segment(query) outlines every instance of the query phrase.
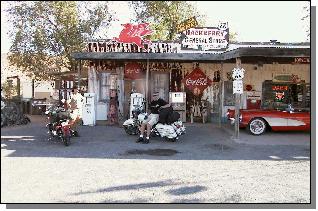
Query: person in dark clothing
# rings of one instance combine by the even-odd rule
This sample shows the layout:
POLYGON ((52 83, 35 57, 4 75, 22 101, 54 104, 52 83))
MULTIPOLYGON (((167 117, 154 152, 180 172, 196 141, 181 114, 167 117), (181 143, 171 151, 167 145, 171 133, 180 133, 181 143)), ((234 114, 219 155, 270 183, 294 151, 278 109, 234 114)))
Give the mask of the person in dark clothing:
POLYGON ((149 108, 151 112, 150 114, 143 122, 140 129, 140 136, 137 140, 136 143, 141 142, 147 144, 149 143, 149 139, 152 126, 156 124, 158 122, 159 118, 159 109, 161 108, 165 108, 170 106, 171 105, 164 100, 160 98, 159 97, 159 93, 157 92, 156 91, 153 95, 151 103, 149 104, 149 108), (143 138, 146 126, 147 128, 147 134, 146 139, 143 138))

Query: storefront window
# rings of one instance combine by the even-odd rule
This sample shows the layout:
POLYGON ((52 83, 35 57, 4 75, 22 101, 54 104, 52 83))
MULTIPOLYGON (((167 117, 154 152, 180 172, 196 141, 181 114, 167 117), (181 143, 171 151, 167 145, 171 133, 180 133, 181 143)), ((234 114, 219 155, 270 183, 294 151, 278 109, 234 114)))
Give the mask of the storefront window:
POLYGON ((110 73, 101 73, 100 76, 100 94, 99 101, 104 102, 108 101, 110 97, 109 98, 110 90, 110 73))
POLYGON ((224 106, 235 106, 235 95, 233 93, 233 81, 224 81, 224 106))
POLYGON ((310 108, 310 85, 303 83, 280 83, 269 81, 263 81, 262 107, 268 109, 279 109, 284 110, 290 104, 296 108, 310 108))
POLYGON ((169 100, 169 74, 167 73, 152 73, 151 81, 152 83, 152 91, 151 95, 155 92, 159 92, 159 97, 163 99, 168 102, 169 100))

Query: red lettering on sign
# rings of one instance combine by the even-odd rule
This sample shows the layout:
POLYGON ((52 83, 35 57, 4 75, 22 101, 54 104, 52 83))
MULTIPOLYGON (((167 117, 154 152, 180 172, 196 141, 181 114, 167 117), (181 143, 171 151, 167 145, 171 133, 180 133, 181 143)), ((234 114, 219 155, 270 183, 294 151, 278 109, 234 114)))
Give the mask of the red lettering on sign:
POLYGON ((128 79, 131 79, 136 80, 134 79, 139 79, 143 78, 144 75, 140 65, 137 63, 129 63, 125 65, 124 76, 124 77, 128 79))

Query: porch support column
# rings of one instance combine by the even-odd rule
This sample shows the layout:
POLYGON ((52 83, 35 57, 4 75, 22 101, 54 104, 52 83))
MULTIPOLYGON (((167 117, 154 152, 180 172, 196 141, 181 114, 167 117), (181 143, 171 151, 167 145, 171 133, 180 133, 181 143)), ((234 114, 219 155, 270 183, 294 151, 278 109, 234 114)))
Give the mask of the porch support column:
POLYGON ((221 63, 220 75, 219 88, 219 114, 218 125, 220 129, 222 125, 221 123, 222 121, 223 107, 223 71, 224 73, 223 68, 223 60, 221 63))
POLYGON ((79 61, 78 74, 78 87, 80 90, 80 86, 81 82, 80 84, 81 80, 81 74, 82 70, 81 72, 82 67, 82 63, 80 59, 79 61))
MULTIPOLYGON (((234 139, 239 140, 239 119, 240 113, 239 115, 240 103, 240 95, 239 93, 235 93, 235 130, 234 139)), ((240 58, 236 58, 236 68, 241 68, 241 60, 240 58)))
POLYGON ((146 90, 145 97, 146 103, 145 107, 146 109, 146 113, 148 110, 148 87, 149 73, 149 59, 147 59, 147 64, 146 79, 146 90))

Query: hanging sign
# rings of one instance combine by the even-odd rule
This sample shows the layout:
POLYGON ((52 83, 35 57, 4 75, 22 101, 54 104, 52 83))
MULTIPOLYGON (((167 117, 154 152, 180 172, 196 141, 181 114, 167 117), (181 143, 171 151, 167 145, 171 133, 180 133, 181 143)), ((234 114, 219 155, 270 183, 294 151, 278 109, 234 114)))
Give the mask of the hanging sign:
POLYGON ((201 95, 206 88, 212 84, 212 81, 204 74, 200 68, 196 68, 187 76, 182 80, 182 84, 183 82, 187 88, 192 91, 194 95, 201 95))
POLYGON ((245 70, 242 68, 234 68, 232 71, 232 77, 234 81, 237 80, 242 80, 244 78, 244 74, 245 70))
POLYGON ((176 26, 177 32, 180 33, 181 33, 186 30, 194 27, 197 27, 198 23, 195 17, 192 17, 182 22, 176 26))
POLYGON ((134 25, 130 23, 122 24, 122 26, 124 26, 124 28, 120 33, 118 38, 114 38, 115 41, 125 43, 133 43, 137 45, 139 47, 144 49, 144 43, 151 43, 151 41, 144 38, 144 36, 150 35, 152 32, 152 30, 148 29, 149 25, 149 23, 142 23, 135 25, 134 25))
POLYGON ((197 27, 188 29, 181 34, 181 50, 196 50, 203 51, 224 50, 228 47, 229 41, 229 30, 227 26, 227 23, 222 23, 224 24, 221 24, 217 27, 197 27))
POLYGON ((287 91, 288 90, 288 86, 278 85, 274 85, 273 87, 272 85, 272 90, 275 91, 287 91))
POLYGON ((144 74, 142 70, 142 68, 140 64, 136 63, 128 63, 125 65, 124 74, 124 78, 129 79, 136 80, 134 79, 139 79, 143 78, 144 74))
POLYGON ((243 81, 241 80, 236 80, 234 81, 233 82, 233 94, 237 94, 235 93, 242 94, 243 92, 243 81))

